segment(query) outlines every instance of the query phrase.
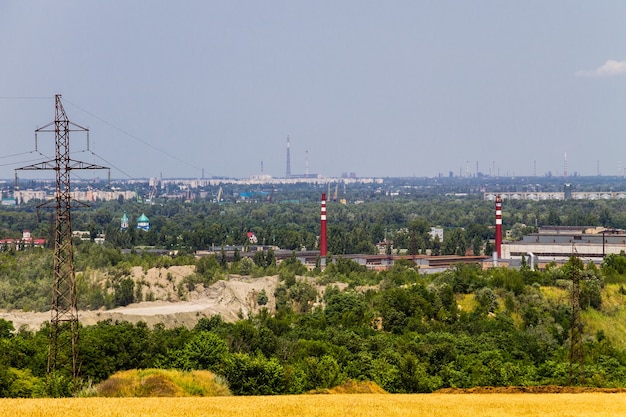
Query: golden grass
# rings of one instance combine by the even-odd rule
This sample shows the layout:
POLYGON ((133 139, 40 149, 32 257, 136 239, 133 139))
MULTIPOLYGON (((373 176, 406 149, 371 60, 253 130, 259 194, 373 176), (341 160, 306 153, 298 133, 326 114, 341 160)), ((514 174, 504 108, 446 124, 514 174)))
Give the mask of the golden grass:
POLYGON ((84 417, 160 416, 175 417, 213 416, 226 417, 271 417, 288 416, 335 417, 339 416, 360 417, 371 416, 402 417, 415 416, 444 417, 469 416, 492 417, 527 417, 531 416, 554 417, 613 417, 626 413, 626 394, 591 393, 587 394, 417 394, 413 395, 365 394, 281 396, 269 397, 153 398, 89 398, 67 399, 0 399, 0 415, 28 417, 84 417))
POLYGON ((374 382, 370 381, 361 381, 349 380, 344 383, 340 385, 333 388, 327 389, 323 389, 315 390, 310 393, 319 394, 386 394, 387 392, 382 388, 374 382))
POLYGON ((546 299, 554 304, 563 304, 571 302, 571 298, 570 291, 566 289, 561 288, 552 286, 541 286, 540 290, 542 294, 546 299))
POLYGON ((598 330, 602 330, 607 338, 615 345, 622 346, 626 343, 626 307, 625 309, 626 296, 619 292, 620 285, 616 284, 607 284, 602 292, 602 312, 592 309, 583 310, 582 316, 586 334, 595 335, 598 330))
POLYGON ((224 382, 220 381, 212 372, 199 370, 187 372, 176 370, 150 369, 130 370, 117 372, 108 379, 97 386, 96 391, 97 395, 107 397, 173 397, 196 396, 215 396, 230 395, 230 391, 224 382))
POLYGON ((607 284, 602 291, 602 311, 609 315, 619 314, 619 313, 624 311, 624 303, 626 300, 626 295, 621 293, 622 284, 607 284))
POLYGON ((598 330, 602 330, 609 341, 610 340, 614 345, 623 346, 626 342, 626 310, 622 309, 616 314, 610 317, 607 316, 596 310, 591 309, 583 311, 582 315, 584 326, 584 330, 585 334, 595 335, 598 330))
MULTIPOLYGON (((594 336, 598 330, 602 330, 608 340, 619 346, 626 344, 626 295, 620 293, 620 284, 607 284, 602 291, 602 306, 601 311, 590 308, 582 311, 582 316, 585 334, 594 336)), ((541 288, 542 295, 549 301, 554 304, 563 304, 569 306, 571 305, 571 294, 569 290, 561 288, 545 286, 541 288)))
POLYGON ((469 312, 475 309, 478 304, 475 299, 475 294, 472 293, 468 294, 462 294, 458 295, 456 300, 458 306, 462 311, 469 312))

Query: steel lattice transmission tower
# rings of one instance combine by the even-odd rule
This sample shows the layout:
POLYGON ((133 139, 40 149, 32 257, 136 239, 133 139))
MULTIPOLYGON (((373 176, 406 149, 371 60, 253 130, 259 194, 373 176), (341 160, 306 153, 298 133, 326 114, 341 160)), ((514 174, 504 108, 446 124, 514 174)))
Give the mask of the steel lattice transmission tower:
MULTIPOLYGON (((47 370, 48 378, 58 370, 71 368, 74 390, 76 390, 80 368, 79 354, 80 350, 76 286, 72 238, 71 211, 73 207, 87 205, 72 200, 70 193, 70 171, 78 169, 109 169, 109 168, 70 159, 70 132, 85 132, 88 136, 88 129, 70 122, 61 103, 61 95, 55 95, 55 117, 54 121, 35 131, 36 134, 40 132, 55 132, 55 159, 19 168, 17 170, 54 170, 56 174, 56 187, 55 198, 52 202, 56 211, 51 313, 47 370)), ((44 203, 39 207, 50 207, 52 204, 44 203)))
POLYGON ((570 347, 569 358, 570 362, 569 371, 569 385, 584 385, 585 376, 584 367, 583 336, 583 326, 581 317, 580 294, 580 287, 582 263, 577 256, 570 257, 571 271, 570 273, 572 282, 571 304, 572 312, 570 334, 570 347))

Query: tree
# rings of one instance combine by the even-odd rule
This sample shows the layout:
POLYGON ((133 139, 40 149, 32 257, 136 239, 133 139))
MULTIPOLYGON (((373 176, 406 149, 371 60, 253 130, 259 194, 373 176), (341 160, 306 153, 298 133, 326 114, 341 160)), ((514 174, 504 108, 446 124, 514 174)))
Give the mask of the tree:
POLYGON ((460 256, 465 255, 465 251, 467 246, 464 232, 460 229, 455 229, 448 231, 445 235, 443 243, 442 252, 445 255, 458 255, 460 256))
POLYGON ((431 255, 435 256, 439 256, 441 253, 441 244, 440 239, 438 235, 436 235, 433 240, 432 243, 431 255))
POLYGON ((413 255, 417 255, 421 251, 423 254, 427 248, 430 241, 430 236, 428 233, 430 229, 427 221, 423 218, 418 218, 411 221, 408 226, 409 232, 409 254, 413 255))
POLYGON ((475 236, 472 241, 472 250, 474 255, 476 255, 476 256, 481 254, 481 250, 482 242, 481 238, 479 236, 475 236))
POLYGON ((317 297, 317 290, 311 285, 308 282, 300 280, 302 281, 297 281, 294 285, 289 288, 289 294, 291 298, 296 304, 297 308, 297 312, 301 313, 310 311, 313 303, 317 297))
POLYGON ((497 297, 494 291, 490 288, 485 287, 481 289, 476 292, 476 301, 478 302, 477 311, 482 314, 493 313, 497 309, 498 305, 497 297))
POLYGON ((151 332, 145 323, 141 322, 136 325, 126 322, 114 322, 110 319, 98 323, 94 326, 85 327, 81 332, 82 373, 84 377, 99 381, 105 379, 116 371, 137 368, 148 368, 152 366, 156 356, 150 343, 151 339, 151 332))
POLYGON ((340 292, 336 287, 329 287, 324 295, 324 299, 326 303, 325 314, 330 325, 338 326, 358 326, 364 323, 366 319, 367 306, 363 300, 363 296, 353 291, 340 292))
POLYGON ((485 255, 489 256, 493 256, 492 255, 494 251, 494 246, 489 240, 485 246, 485 255))
POLYGON ((254 263, 251 259, 246 257, 246 258, 241 259, 239 263, 239 271, 240 275, 247 276, 248 274, 249 276, 252 271, 254 264, 254 263))
POLYGON ((267 254, 265 258, 266 265, 267 267, 272 266, 276 266, 276 257, 274 252, 272 248, 268 249, 267 254))
POLYGON ((200 331, 194 335, 190 341, 186 343, 180 354, 176 363, 176 367, 186 370, 203 369, 207 370, 218 371, 223 361, 227 360, 229 352, 226 342, 214 333, 207 331, 200 331))
POLYGON ((134 302, 134 290, 135 282, 130 278, 125 278, 115 285, 114 290, 114 301, 116 305, 121 306, 125 306, 134 302))
POLYGON ((273 395, 287 393, 285 370, 276 358, 268 359, 260 355, 252 356, 242 353, 236 353, 229 358, 225 365, 226 369, 225 372, 231 391, 236 395, 273 395))
POLYGON ((314 357, 307 357, 300 365, 306 376, 306 381, 305 390, 311 390, 323 388, 331 388, 341 384, 346 378, 335 358, 328 355, 324 355, 320 358, 314 357))
POLYGON ((254 264, 258 267, 264 268, 266 265, 266 261, 265 256, 263 251, 259 251, 255 252, 252 258, 254 264))
POLYGON ((610 211, 607 207, 603 207, 601 211, 598 219, 600 224, 604 227, 611 227, 613 222, 613 220, 611 216, 610 211))
POLYGON ((13 333, 15 330, 12 322, 4 319, 0 318, 0 339, 8 339, 12 337, 13 333))
POLYGON ((219 263, 224 270, 227 268, 227 259, 224 247, 221 248, 219 263))
POLYGON ((258 293, 257 298, 257 303, 259 306, 263 306, 267 304, 268 302, 268 297, 265 289, 263 289, 258 293))
POLYGON ((415 231, 410 231, 409 245, 408 252, 411 255, 417 255, 419 252, 417 235, 415 231))
POLYGON ((559 215, 556 211, 555 209, 551 208, 548 214, 547 223, 547 225, 558 226, 562 225, 561 224, 561 219, 559 215))
POLYGON ((15 378, 13 374, 9 370, 6 364, 0 362, 0 398, 5 398, 10 396, 10 392, 11 386, 15 378))
POLYGON ((211 276, 221 267, 217 259, 216 255, 212 254, 214 255, 204 256, 199 258, 196 262, 196 273, 207 276, 211 276))
POLYGON ((403 356, 399 366, 400 376, 402 383, 402 391, 406 392, 415 393, 419 392, 424 393, 431 392, 441 387, 442 383, 441 378, 436 377, 432 377, 428 374, 426 365, 419 362, 415 356, 411 354, 407 354, 403 356))

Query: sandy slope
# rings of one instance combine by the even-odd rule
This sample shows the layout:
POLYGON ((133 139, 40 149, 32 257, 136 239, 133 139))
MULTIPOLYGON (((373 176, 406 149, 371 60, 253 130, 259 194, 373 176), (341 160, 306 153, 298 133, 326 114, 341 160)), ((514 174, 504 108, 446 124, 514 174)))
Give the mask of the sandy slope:
MULTIPOLYGON (((162 300, 149 302, 143 302, 111 310, 79 311, 79 320, 84 325, 92 325, 100 321, 109 319, 120 321, 124 320, 134 323, 144 320, 150 327, 161 322, 167 327, 185 326, 193 327, 200 318, 220 314, 225 321, 236 321, 240 313, 246 318, 248 314, 258 312, 261 307, 257 303, 257 295, 264 288, 269 298, 268 304, 264 306, 273 311, 275 307, 275 301, 273 295, 278 282, 278 276, 258 278, 232 276, 227 280, 219 281, 205 289, 200 286, 193 291, 186 294, 187 301, 174 301, 170 302, 162 300)), ((34 330, 39 329, 42 323, 50 319, 50 312, 29 312, 0 310, 0 317, 13 322, 15 329, 26 326, 34 330)), ((151 290, 164 287, 159 282, 160 278, 167 276, 160 270, 151 270, 142 276, 144 280, 149 282, 151 290)), ((189 271, 177 271, 172 268, 168 270, 174 276, 171 283, 172 289, 189 271)), ((168 298, 174 298, 171 293, 156 294, 168 298)), ((140 268, 133 271, 133 275, 139 274, 140 268)))

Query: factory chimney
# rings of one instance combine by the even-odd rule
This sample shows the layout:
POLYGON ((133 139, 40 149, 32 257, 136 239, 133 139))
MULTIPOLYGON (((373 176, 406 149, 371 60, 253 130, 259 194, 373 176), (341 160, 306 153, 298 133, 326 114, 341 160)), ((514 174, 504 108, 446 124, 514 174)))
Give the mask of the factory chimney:
POLYGON ((496 219, 495 232, 495 251, 497 254, 497 258, 501 259, 502 232, 502 199, 500 194, 496 195, 495 204, 496 219))
POLYGON ((322 192, 321 201, 321 218, 320 241, 320 257, 322 258, 322 262, 325 262, 325 258, 327 254, 327 236, 326 213, 326 194, 322 192))

